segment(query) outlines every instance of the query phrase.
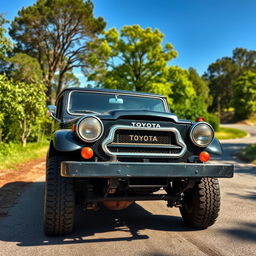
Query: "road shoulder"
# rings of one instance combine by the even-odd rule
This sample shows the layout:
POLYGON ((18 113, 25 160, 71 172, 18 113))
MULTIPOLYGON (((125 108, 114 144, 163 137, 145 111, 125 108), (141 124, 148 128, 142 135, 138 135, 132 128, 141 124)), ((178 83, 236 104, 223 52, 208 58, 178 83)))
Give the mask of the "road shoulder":
POLYGON ((43 157, 38 159, 29 161, 25 163, 17 165, 15 169, 8 169, 0 170, 0 221, 4 217, 8 216, 8 212, 9 208, 13 206, 18 200, 21 194, 30 184, 38 179, 44 175, 45 165, 45 158, 43 157))

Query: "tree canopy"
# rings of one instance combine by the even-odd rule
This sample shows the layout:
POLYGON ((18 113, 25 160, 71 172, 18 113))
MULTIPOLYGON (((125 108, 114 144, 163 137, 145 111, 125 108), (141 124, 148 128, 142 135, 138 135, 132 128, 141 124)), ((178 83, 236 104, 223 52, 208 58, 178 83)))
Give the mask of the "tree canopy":
POLYGON ((235 110, 235 114, 236 118, 241 119, 245 119, 249 117, 254 113, 256 112, 256 73, 253 72, 249 70, 250 71, 245 71, 238 79, 235 84, 235 98, 234 102, 235 110))
POLYGON ((173 66, 169 68, 169 81, 171 85, 172 91, 169 96, 172 100, 172 104, 170 106, 171 111, 178 115, 180 118, 193 119, 195 120, 196 117, 204 116, 205 118, 207 111, 207 106, 204 102, 201 97, 198 97, 197 93, 194 87, 193 81, 190 78, 190 72, 179 67, 173 66))
POLYGON ((0 13, 0 60, 5 60, 6 56, 7 53, 12 51, 12 44, 10 40, 6 37, 5 32, 6 34, 6 28, 5 30, 4 25, 8 22, 0 13))
POLYGON ((42 72, 40 68, 40 66, 36 58, 34 58, 24 53, 18 53, 8 59, 7 61, 9 64, 8 71, 8 75, 15 80, 18 81, 24 82, 29 84, 32 83, 42 83, 43 81, 42 72))
POLYGON ((102 17, 94 18, 93 13, 93 3, 89 0, 85 1, 81 0, 38 0, 35 4, 26 8, 22 8, 11 24, 10 34, 17 44, 16 51, 23 52, 38 60, 47 89, 47 94, 49 101, 52 101, 51 89, 54 75, 59 74, 57 92, 61 90, 64 74, 68 71, 76 67, 83 65, 80 61, 83 57, 83 63, 85 62, 83 55, 88 50, 87 43, 95 38, 98 34, 102 32, 105 26, 105 22, 102 17))
POLYGON ((98 51, 97 53, 90 56, 91 64, 92 62, 96 68, 100 63, 102 67, 106 67, 101 69, 104 75, 99 76, 99 69, 95 69, 97 73, 92 73, 89 79, 97 81, 101 86, 109 88, 143 91, 158 93, 168 96, 171 92, 170 85, 168 81, 168 75, 169 71, 168 62, 177 56, 177 53, 169 42, 163 46, 162 46, 164 35, 157 29, 153 30, 150 28, 143 29, 138 25, 133 25, 131 26, 125 26, 121 29, 119 34, 117 30, 113 28, 105 32, 105 37, 100 41, 98 51), (100 62, 96 60, 99 59, 97 54, 101 54, 100 62), (101 63, 103 59, 105 63, 101 63))
POLYGON ((209 87, 207 81, 200 76, 194 68, 191 67, 188 69, 189 73, 189 79, 192 83, 196 93, 198 99, 199 98, 201 100, 203 105, 205 105, 206 110, 211 103, 212 103, 212 99, 210 95, 210 92, 209 87))
POLYGON ((246 71, 250 70, 254 72, 256 71, 256 51, 249 51, 245 49, 241 48, 236 48, 233 52, 232 57, 224 57, 209 65, 208 69, 204 76, 209 82, 210 92, 213 98, 213 102, 211 107, 211 111, 216 111, 220 112, 227 108, 234 107, 235 88, 235 84, 238 78, 246 71))

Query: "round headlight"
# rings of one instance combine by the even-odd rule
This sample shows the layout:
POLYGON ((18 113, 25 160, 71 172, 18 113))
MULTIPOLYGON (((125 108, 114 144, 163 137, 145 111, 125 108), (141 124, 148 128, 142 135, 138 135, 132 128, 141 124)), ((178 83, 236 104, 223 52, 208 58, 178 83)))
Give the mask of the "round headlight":
POLYGON ((201 147, 205 147, 209 145, 212 141, 214 137, 214 131, 212 127, 208 124, 206 123, 200 122, 193 125, 190 133, 190 137, 192 141, 196 146, 201 147))
POLYGON ((79 137, 83 140, 87 142, 93 142, 97 140, 102 136, 103 132, 103 125, 100 119, 94 116, 88 116, 79 120, 77 126, 77 133, 79 137))

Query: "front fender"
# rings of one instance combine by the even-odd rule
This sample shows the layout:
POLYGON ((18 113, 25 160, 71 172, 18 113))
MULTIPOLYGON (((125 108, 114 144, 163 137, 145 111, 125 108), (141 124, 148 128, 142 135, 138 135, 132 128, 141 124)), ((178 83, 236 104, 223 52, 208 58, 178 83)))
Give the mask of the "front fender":
POLYGON ((82 147, 82 146, 78 141, 74 140, 74 135, 71 129, 63 129, 63 130, 59 130, 54 133, 53 136, 53 145, 56 150, 64 152, 69 152, 81 149, 82 147))
POLYGON ((207 152, 211 154, 220 155, 224 154, 223 153, 223 150, 221 145, 218 139, 216 138, 215 137, 209 146, 208 144, 208 147, 204 150, 207 152))

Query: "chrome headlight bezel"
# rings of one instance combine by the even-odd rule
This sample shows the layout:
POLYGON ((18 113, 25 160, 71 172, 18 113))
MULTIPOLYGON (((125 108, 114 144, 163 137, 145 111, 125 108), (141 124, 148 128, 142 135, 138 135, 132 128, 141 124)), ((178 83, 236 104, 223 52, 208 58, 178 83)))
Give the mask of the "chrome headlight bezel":
MULTIPOLYGON (((199 147, 204 148, 208 146, 213 141, 214 137, 214 130, 211 125, 205 122, 198 122, 192 125, 190 132, 190 138, 193 144, 199 147), (209 129, 206 131, 210 134, 208 134, 209 139, 207 142, 203 142, 203 140, 198 137, 201 137, 197 135, 196 132, 198 133, 198 129, 202 128, 205 130, 205 129, 209 129)), ((208 136, 203 136, 205 137, 207 137, 208 136)), ((204 135, 200 135, 202 136, 204 135)))
POLYGON ((93 115, 88 115, 84 117, 83 117, 77 122, 76 127, 76 133, 79 138, 84 141, 90 143, 94 142, 100 139, 103 134, 104 130, 104 127, 102 122, 101 119, 93 115), (90 138, 84 136, 82 132, 82 129, 85 129, 86 123, 87 122, 91 120, 89 119, 93 119, 96 120, 98 125, 99 125, 98 128, 100 128, 100 131, 96 133, 96 134, 94 137, 90 138))

